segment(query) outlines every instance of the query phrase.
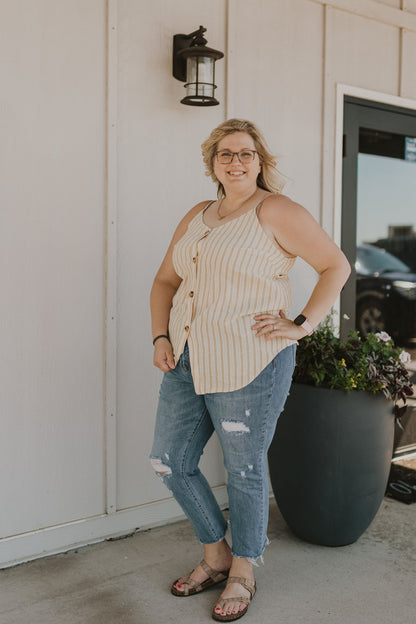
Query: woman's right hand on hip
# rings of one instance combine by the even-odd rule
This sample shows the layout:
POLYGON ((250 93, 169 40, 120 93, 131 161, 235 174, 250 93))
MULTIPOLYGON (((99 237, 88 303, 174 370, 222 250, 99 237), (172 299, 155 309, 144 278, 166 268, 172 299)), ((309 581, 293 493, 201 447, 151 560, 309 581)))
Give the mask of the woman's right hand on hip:
POLYGON ((154 365, 164 372, 168 372, 175 368, 172 346, 170 342, 167 338, 161 338, 157 340, 154 346, 154 356, 153 361, 154 365))

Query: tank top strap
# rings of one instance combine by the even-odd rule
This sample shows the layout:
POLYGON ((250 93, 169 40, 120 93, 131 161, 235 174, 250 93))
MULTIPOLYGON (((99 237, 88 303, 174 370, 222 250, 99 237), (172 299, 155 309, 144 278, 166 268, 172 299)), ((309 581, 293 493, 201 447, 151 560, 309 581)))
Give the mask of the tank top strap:
POLYGON ((254 211, 257 217, 258 217, 262 206, 264 202, 268 197, 278 195, 278 193, 274 193, 270 195, 267 195, 259 202, 254 211))
POLYGON ((208 208, 217 200, 209 200, 204 207, 200 213, 203 216, 208 208))

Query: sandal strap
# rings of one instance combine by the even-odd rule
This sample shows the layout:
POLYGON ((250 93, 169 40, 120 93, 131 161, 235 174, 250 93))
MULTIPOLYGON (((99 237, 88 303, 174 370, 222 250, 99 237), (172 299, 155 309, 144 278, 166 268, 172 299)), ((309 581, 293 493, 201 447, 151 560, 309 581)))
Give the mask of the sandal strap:
MULTIPOLYGON (((228 577, 228 571, 224 572, 217 571, 213 569, 208 565, 204 559, 199 564, 214 583, 220 582, 224 580, 228 577)), ((209 580, 207 579, 200 583, 190 577, 194 571, 193 569, 190 574, 183 578, 182 582, 185 586, 183 593, 186 596, 188 596, 190 587, 194 589, 196 593, 200 591, 204 588, 204 584, 209 580)))
POLYGON ((222 598, 217 601, 216 605, 221 607, 222 610, 226 605, 227 604, 233 602, 239 602, 244 604, 249 605, 251 601, 248 597, 239 596, 237 597, 222 598))
POLYGON ((205 560, 204 558, 199 564, 209 577, 210 578, 215 582, 220 582, 218 581, 225 580, 228 576, 229 575, 225 572, 215 570, 208 565, 205 560))
POLYGON ((250 592, 251 599, 252 599, 255 593, 256 589, 256 582, 250 579, 242 578, 244 577, 229 576, 227 581, 227 585, 231 583, 237 583, 243 586, 246 590, 250 592))
POLYGON ((182 582, 185 586, 183 593, 186 596, 190 595, 189 594, 189 588, 191 587, 195 589, 195 591, 198 591, 200 584, 193 579, 191 577, 192 571, 191 574, 187 575, 182 581, 182 582))

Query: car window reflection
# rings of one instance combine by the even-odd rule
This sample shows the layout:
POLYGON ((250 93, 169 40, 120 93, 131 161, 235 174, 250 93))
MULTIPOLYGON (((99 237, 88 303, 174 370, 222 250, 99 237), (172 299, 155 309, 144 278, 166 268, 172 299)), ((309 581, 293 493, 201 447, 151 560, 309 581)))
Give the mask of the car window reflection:
POLYGON ((371 332, 375 333, 385 331, 391 335, 396 341, 404 342, 416 336, 416 275, 409 266, 388 251, 372 245, 358 245, 357 249, 356 264, 356 329, 364 336, 371 332))

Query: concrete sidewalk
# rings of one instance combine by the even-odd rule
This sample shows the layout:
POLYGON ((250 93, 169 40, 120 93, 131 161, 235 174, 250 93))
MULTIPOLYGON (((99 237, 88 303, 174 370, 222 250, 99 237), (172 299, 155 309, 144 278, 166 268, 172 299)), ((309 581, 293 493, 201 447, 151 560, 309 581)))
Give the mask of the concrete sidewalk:
MULTIPOLYGON (((189 523, 185 521, 140 533, 128 538, 98 544, 0 571, 0 624, 201 624, 213 622, 210 615, 213 604, 220 591, 217 587, 187 599, 172 596, 169 591, 170 582, 193 568, 202 556, 189 523)), ((273 499, 270 505, 269 537, 272 541, 265 553, 265 565, 256 570, 258 591, 248 613, 241 621, 247 624, 271 624, 275 622, 287 624, 414 624, 416 620, 416 504, 408 505, 386 498, 373 524, 355 544, 339 548, 320 547, 303 542, 292 535, 281 517, 273 499)))

